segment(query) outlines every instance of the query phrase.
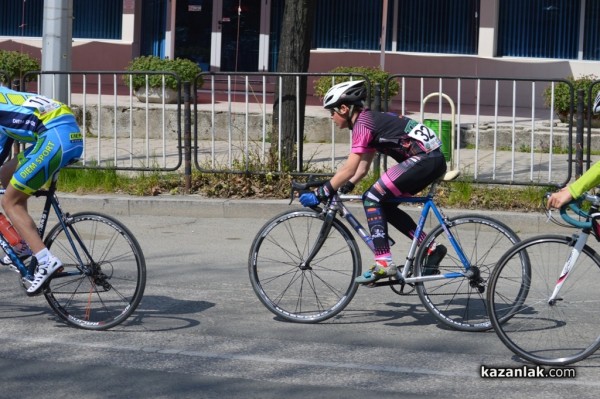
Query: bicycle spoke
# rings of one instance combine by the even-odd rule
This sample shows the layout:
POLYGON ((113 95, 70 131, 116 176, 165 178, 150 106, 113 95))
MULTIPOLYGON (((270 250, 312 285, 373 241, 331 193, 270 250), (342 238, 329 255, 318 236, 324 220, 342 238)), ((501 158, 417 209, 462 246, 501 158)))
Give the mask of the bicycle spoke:
POLYGON ((493 327, 504 344, 516 354, 524 359, 538 364, 557 365, 565 365, 584 359, 600 347, 600 322, 597 317, 597 312, 600 301, 600 257, 588 247, 584 247, 563 286, 556 301, 548 303, 566 259, 571 256, 574 240, 570 237, 545 235, 525 240, 514 247, 503 256, 491 278, 488 296, 488 306, 493 327), (526 255, 531 268, 522 269, 519 259, 526 255))
POLYGON ((60 317, 67 322, 82 328, 91 329, 104 329, 113 327, 124 321, 136 308, 142 297, 145 284, 145 264, 141 250, 129 231, 109 216, 92 213, 72 215, 68 222, 70 241, 61 225, 57 225, 48 235, 47 246, 61 259, 71 259, 70 263, 63 263, 64 272, 52 277, 44 293, 49 303, 60 317), (71 242, 76 245, 73 249, 71 242))
MULTIPOLYGON (((455 329, 469 331, 480 331, 492 328, 488 317, 484 292, 490 275, 498 259, 519 240, 515 233, 504 224, 486 216, 472 215, 462 215, 448 220, 447 225, 473 273, 473 278, 458 277, 424 281, 416 285, 417 292, 427 309, 441 322, 455 329)), ((425 251, 432 242, 445 246, 448 252, 439 266, 440 274, 461 274, 465 272, 465 267, 441 225, 428 234, 418 253, 415 266, 420 277, 422 270, 420 266, 426 257, 425 251)))
POLYGON ((316 322, 328 319, 342 310, 351 299, 357 288, 353 281, 356 274, 360 272, 360 255, 349 231, 339 223, 335 221, 324 242, 309 264, 306 264, 322 230, 323 222, 314 211, 291 211, 275 217, 260 230, 252 245, 249 256, 249 274, 252 285, 261 302, 273 313, 289 321, 302 322, 316 322))

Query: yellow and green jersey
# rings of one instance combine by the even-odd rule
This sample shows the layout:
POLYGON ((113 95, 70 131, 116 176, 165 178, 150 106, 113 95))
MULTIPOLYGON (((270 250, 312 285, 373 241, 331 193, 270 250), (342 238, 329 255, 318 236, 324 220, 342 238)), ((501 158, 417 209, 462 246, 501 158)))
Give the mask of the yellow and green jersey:
MULTIPOLYGON (((39 135, 48 130, 63 124, 71 124, 76 122, 71 110, 64 104, 52 99, 37 94, 22 92, 18 92, 5 87, 0 86, 0 135, 9 137, 19 142, 32 143, 36 142, 39 135)), ((4 137, 0 139, 0 145, 7 140, 4 137)))
POLYGON ((599 185, 600 185, 600 162, 597 162, 589 168, 582 176, 570 185, 569 184, 568 189, 573 198, 577 198, 584 194, 587 191, 599 185))

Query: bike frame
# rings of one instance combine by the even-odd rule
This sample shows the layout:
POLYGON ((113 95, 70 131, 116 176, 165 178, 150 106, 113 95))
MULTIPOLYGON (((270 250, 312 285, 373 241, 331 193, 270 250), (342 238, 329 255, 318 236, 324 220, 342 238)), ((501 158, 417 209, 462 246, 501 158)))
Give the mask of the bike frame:
MULTIPOLYGON (((73 243, 72 232, 67 227, 65 222, 68 216, 62 210, 59 202, 55 194, 58 172, 53 177, 48 189, 39 190, 33 194, 36 197, 45 197, 44 207, 37 227, 40 237, 44 238, 51 207, 59 219, 59 222, 63 227, 65 234, 69 241, 73 250, 73 254, 80 265, 84 265, 76 246, 73 243)), ((1 233, 0 234, 0 246, 10 258, 22 278, 28 280, 32 280, 36 264, 32 260, 28 266, 23 263, 1 233)), ((78 274, 74 273, 61 272, 55 274, 53 278, 62 276, 78 274)), ((6 189, 1 188, 0 195, 5 195, 6 189)), ((83 244, 81 247, 86 248, 83 244)))
MULTIPOLYGON (((579 233, 571 251, 558 278, 553 292, 547 302, 550 305, 554 305, 558 299, 559 292, 569 275, 583 249, 586 244, 591 232, 592 221, 592 216, 581 210, 577 205, 577 201, 573 201, 567 206, 563 207, 560 211, 561 216, 566 222, 575 227, 581 228, 581 232, 579 233), (574 211, 577 215, 586 217, 586 221, 582 222, 571 217, 569 215, 566 211, 567 207, 574 211)), ((599 205, 600 199, 598 196, 587 194, 585 194, 583 198, 588 201, 592 202, 595 206, 599 205)))
MULTIPOLYGON (((397 272, 397 279, 405 283, 412 283, 435 280, 450 279, 460 277, 471 277, 471 266, 456 239, 446 225, 446 218, 436 206, 432 196, 438 183, 433 183, 427 196, 415 197, 402 197, 388 200, 387 203, 413 203, 424 204, 422 209, 415 233, 402 270, 397 272), (465 269, 465 273, 448 273, 436 275, 413 277, 408 277, 418 248, 418 238, 423 230, 430 211, 434 214, 439 224, 441 225, 465 269)), ((370 249, 374 250, 372 240, 369 234, 344 203, 344 201, 353 201, 358 200, 362 201, 362 197, 358 195, 351 195, 341 194, 333 197, 331 201, 327 203, 324 210, 324 225, 309 256, 301 267, 308 268, 310 263, 317 253, 328 235, 332 222, 338 212, 346 220, 370 249)))

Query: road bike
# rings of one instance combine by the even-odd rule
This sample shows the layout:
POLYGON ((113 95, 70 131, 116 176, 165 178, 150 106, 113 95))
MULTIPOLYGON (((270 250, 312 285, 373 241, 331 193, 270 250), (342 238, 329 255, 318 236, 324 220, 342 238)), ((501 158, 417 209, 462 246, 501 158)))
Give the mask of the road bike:
MULTIPOLYGON (((362 196, 337 193, 322 206, 285 211, 268 221, 259 231, 254 239, 249 252, 249 275, 252 286, 260 301, 274 314, 288 321, 303 323, 321 322, 336 315, 350 303, 358 288, 354 280, 362 271, 362 261, 359 246, 343 219, 372 250, 373 246, 371 237, 345 204, 350 201, 362 201, 362 196)), ((467 214, 449 218, 444 216, 433 200, 439 181, 435 181, 425 196, 396 198, 393 202, 422 205, 422 209, 414 237, 418 237, 425 228, 430 212, 434 214, 432 229, 420 245, 417 238, 413 239, 405 261, 395 277, 378 280, 373 286, 389 286, 398 295, 412 295, 415 290, 424 306, 442 323, 455 329, 469 331, 481 331, 491 328, 485 304, 485 291, 491 270, 504 252, 520 240, 517 234, 503 223, 486 215, 467 214), (439 273, 424 272, 429 249, 434 242, 446 246, 448 252, 439 267, 439 273)), ((320 182, 292 183, 291 203, 296 194, 324 184, 320 182)), ((453 180, 459 173, 449 173, 443 180, 453 180)))
MULTIPOLYGON (((47 189, 38 190, 33 196, 45 198, 44 206, 38 225, 38 231, 48 249, 63 262, 63 269, 56 272, 45 282, 38 292, 44 295, 53 311, 66 323, 81 328, 91 330, 103 330, 111 328, 123 322, 134 312, 141 300, 145 289, 146 275, 145 259, 141 247, 133 235, 121 222, 110 216, 95 212, 83 212, 71 214, 63 212, 56 194, 58 172, 53 177, 47 189), (51 209, 58 219, 58 223, 45 235, 51 209)), ((11 268, 19 273, 19 280, 25 290, 29 287, 37 265, 36 258, 32 255, 26 262, 21 259, 0 233, 0 245, 12 261, 11 268)), ((5 194, 5 189, 0 189, 0 195, 5 194)))
POLYGON ((508 250, 500 259, 490 278, 488 289, 488 311, 494 329, 501 340, 513 353, 525 360, 541 365, 566 365, 582 360, 594 353, 600 346, 600 318, 598 314, 600 303, 600 255, 587 243, 590 234, 600 241, 600 231, 596 220, 599 216, 600 196, 586 194, 580 199, 565 205, 560 211, 561 220, 555 220, 549 209, 550 219, 564 226, 578 228, 577 232, 571 235, 546 234, 525 239, 508 250), (527 262, 521 262, 522 258, 527 258, 527 262))

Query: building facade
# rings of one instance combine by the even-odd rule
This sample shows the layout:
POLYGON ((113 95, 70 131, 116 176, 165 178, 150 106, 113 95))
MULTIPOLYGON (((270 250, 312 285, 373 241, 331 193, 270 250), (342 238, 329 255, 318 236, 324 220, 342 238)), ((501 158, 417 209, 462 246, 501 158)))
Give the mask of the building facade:
MULTIPOLYGON (((311 55, 310 72, 326 72, 338 66, 380 66, 393 74, 425 74, 432 75, 563 79, 569 76, 600 75, 600 0, 318 0, 311 55)), ((206 71, 276 71, 283 0, 108 0, 99 1, 73 0, 73 33, 72 70, 123 70, 133 57, 152 54, 162 57, 182 57, 194 60, 206 71)), ((22 51, 41 59, 44 0, 3 0, 3 12, 0 16, 0 49, 22 51)))

